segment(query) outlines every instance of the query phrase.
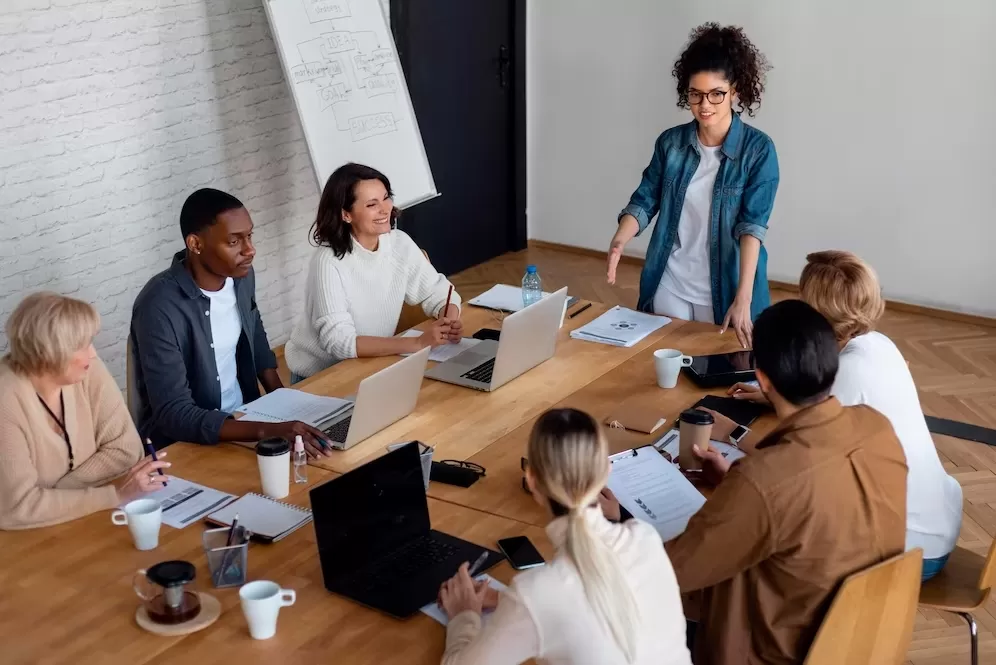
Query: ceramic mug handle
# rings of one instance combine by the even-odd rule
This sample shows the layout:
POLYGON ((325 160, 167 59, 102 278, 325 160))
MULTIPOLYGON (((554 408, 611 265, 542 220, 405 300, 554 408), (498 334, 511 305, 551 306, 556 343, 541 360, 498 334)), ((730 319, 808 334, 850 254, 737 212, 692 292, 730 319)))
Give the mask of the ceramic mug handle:
POLYGON ((122 510, 114 510, 111 515, 111 521, 116 525, 128 525, 128 518, 126 513, 122 510))
POLYGON ((683 355, 680 357, 681 365, 686 367, 691 365, 693 361, 693 358, 689 356, 683 355))
POLYGON ((139 598, 145 601, 152 601, 155 597, 155 595, 146 595, 140 585, 139 580, 139 576, 145 580, 145 586, 148 586, 148 579, 146 575, 146 569, 139 569, 133 576, 133 589, 139 598))
POLYGON ((284 589, 280 589, 280 595, 281 607, 285 607, 293 605, 296 601, 296 593, 294 590, 284 589))

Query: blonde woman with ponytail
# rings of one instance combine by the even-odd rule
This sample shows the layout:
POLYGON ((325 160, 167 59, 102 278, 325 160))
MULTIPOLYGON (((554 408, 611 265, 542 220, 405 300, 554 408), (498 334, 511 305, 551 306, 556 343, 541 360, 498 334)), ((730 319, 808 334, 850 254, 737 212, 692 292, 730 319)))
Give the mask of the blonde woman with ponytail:
POLYGON ((557 552, 547 565, 521 573, 501 596, 469 577, 466 564, 440 589, 440 602, 450 619, 443 665, 513 665, 532 658, 547 665, 691 665, 685 637, 686 625, 675 575, 656 530, 637 520, 615 524, 604 518, 598 500, 609 476, 608 446, 594 418, 574 409, 554 409, 543 414, 533 428, 528 447, 527 483, 533 497, 552 517, 546 531, 557 552), (482 610, 493 608, 495 613, 482 623, 482 610))

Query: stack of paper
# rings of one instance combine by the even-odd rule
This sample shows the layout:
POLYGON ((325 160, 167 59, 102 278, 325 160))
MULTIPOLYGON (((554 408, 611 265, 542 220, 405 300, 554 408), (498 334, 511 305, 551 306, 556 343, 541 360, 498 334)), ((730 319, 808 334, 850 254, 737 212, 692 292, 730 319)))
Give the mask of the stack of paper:
POLYGON ((281 388, 239 408, 238 411, 243 414, 241 419, 256 422, 279 422, 300 421, 315 427, 327 421, 353 405, 351 401, 337 398, 320 396, 293 389, 281 388))
MULTIPOLYGON (((663 453, 667 453, 675 462, 679 459, 680 441, 680 429, 674 428, 654 443, 651 445, 656 449, 663 453)), ((720 441, 711 440, 709 444, 724 456, 731 463, 745 457, 745 453, 741 449, 720 441)))
POLYGON ((636 345, 648 335, 671 322, 667 317, 648 314, 621 307, 615 306, 594 320, 570 333, 571 338, 628 348, 636 345))
POLYGON ((650 446, 610 456, 611 469, 607 485, 622 505, 637 519, 650 523, 658 532, 665 542, 681 534, 685 529, 689 520, 705 503, 705 498, 682 474, 678 469, 650 446))
MULTIPOLYGON (((518 287, 502 284, 497 284, 484 293, 468 301, 471 305, 489 309, 510 312, 516 312, 523 309, 522 289, 518 287)), ((550 296, 548 292, 543 292, 543 297, 550 296)))

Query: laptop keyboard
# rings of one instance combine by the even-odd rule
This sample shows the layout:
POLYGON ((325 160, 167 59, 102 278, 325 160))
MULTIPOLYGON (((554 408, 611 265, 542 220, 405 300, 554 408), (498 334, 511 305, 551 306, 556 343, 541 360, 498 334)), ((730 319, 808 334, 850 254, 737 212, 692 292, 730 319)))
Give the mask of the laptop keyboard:
POLYGON ((435 565, 452 559, 457 553, 457 548, 450 544, 438 541, 428 534, 406 544, 401 548, 378 560, 373 568, 369 569, 355 579, 355 587, 356 591, 368 591, 395 584, 398 580, 410 578, 417 571, 431 568, 435 565))
POLYGON ((351 415, 341 421, 332 425, 324 430, 325 435, 329 438, 330 441, 338 443, 345 443, 346 441, 351 421, 351 415))
POLYGON ((495 362, 495 358, 493 358, 461 375, 464 378, 485 383, 490 383, 492 379, 495 362))

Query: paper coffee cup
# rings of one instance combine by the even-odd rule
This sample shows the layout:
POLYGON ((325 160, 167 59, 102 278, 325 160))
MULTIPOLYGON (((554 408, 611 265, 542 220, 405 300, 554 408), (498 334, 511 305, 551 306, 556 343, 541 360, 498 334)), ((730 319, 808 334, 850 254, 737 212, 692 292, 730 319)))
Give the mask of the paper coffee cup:
POLYGON ((257 459, 261 483, 262 493, 272 498, 277 499, 285 498, 289 494, 290 476, 290 443, 283 438, 275 437, 259 441, 256 446, 257 459))
POLYGON ((698 409, 688 409, 679 416, 679 466, 685 470, 701 470, 702 466, 701 461, 693 452, 693 446, 697 446, 703 453, 710 449, 710 437, 714 420, 713 415, 698 409))

